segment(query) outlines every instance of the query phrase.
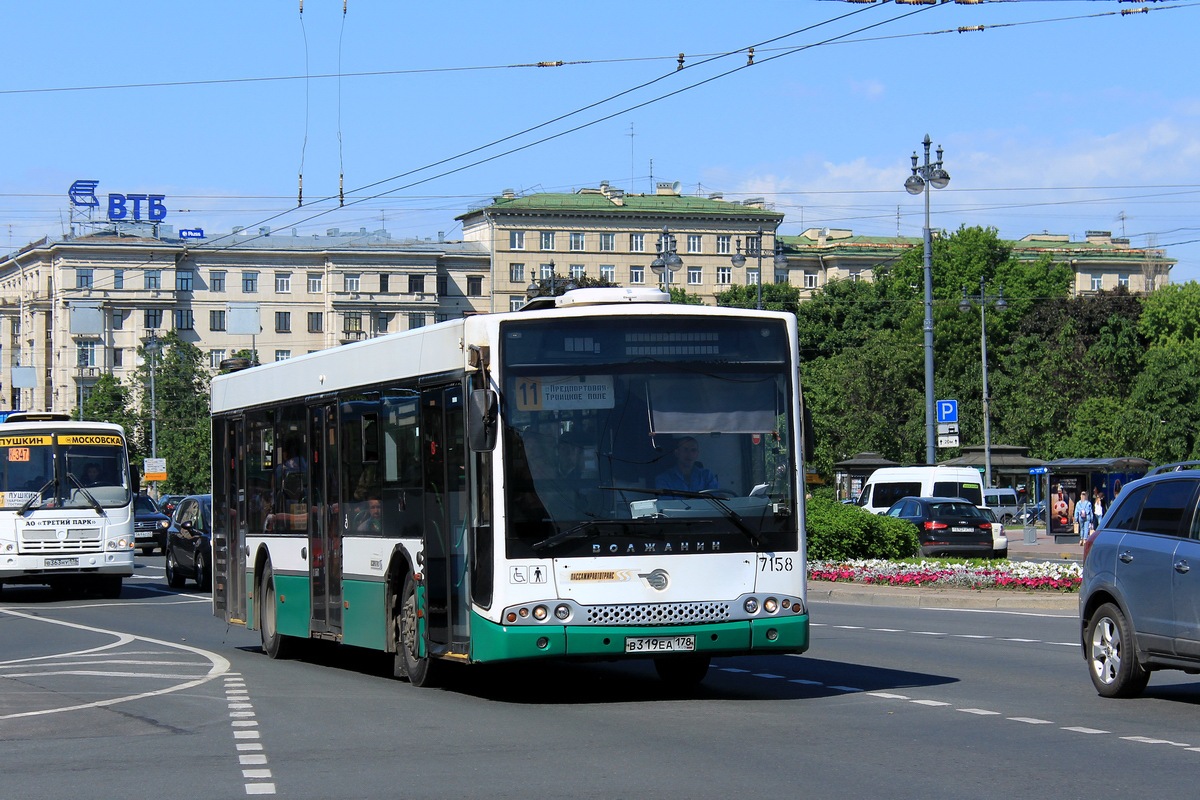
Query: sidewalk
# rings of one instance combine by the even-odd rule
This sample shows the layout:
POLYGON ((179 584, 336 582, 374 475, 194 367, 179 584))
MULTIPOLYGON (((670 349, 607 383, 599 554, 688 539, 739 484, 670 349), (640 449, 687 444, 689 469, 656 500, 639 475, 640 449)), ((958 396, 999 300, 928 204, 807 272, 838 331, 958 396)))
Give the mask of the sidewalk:
MULTIPOLYGON (((864 605, 940 608, 991 609, 1052 611, 1076 613, 1078 609, 1078 593, 1042 592, 1001 589, 970 590, 929 587, 897 587, 822 581, 808 581, 808 600, 864 605)), ((1025 543, 1024 527, 1017 526, 1004 529, 1009 538, 1009 560, 1052 561, 1078 561, 1082 555, 1082 549, 1077 543, 1058 543, 1041 528, 1035 529, 1036 543, 1025 543)))

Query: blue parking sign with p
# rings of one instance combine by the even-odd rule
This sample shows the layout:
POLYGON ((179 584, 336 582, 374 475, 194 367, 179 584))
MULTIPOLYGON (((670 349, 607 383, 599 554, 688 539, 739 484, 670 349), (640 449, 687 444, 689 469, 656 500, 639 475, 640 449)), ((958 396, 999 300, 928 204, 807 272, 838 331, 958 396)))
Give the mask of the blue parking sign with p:
POLYGON ((940 400, 936 402, 937 412, 937 419, 938 423, 956 423, 958 415, 958 405, 957 400, 940 400))

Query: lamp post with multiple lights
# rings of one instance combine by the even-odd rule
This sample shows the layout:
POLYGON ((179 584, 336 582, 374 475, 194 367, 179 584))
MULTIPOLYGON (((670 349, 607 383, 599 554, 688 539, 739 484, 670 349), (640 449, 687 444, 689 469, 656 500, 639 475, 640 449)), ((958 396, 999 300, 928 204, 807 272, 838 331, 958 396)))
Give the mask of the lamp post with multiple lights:
POLYGON ((935 163, 930 161, 930 150, 931 140, 927 133, 923 141, 924 151, 924 164, 919 166, 916 151, 912 156, 912 174, 905 182, 905 190, 912 195, 924 194, 925 223, 923 232, 924 258, 924 333, 926 428, 926 463, 932 465, 936 463, 935 443, 934 348, 932 270, 932 239, 930 223, 930 187, 941 189, 948 185, 950 177, 942 166, 943 148, 937 147, 935 163))
POLYGON ((683 262, 677 251, 676 237, 669 233, 668 227, 665 225, 656 243, 657 256, 650 264, 652 270, 663 279, 664 291, 670 293, 671 275, 683 266, 683 262))
MULTIPOLYGON (((743 250, 741 239, 737 239, 736 252, 731 258, 731 262, 736 268, 741 268, 745 265, 747 256, 757 258, 758 270, 756 284, 757 290, 756 309, 762 310, 762 267, 764 251, 762 245, 764 231, 761 225, 757 230, 755 237, 747 237, 746 246, 743 250)), ((773 263, 775 267, 787 266, 787 257, 784 251, 782 243, 776 233, 775 236, 773 263)))
POLYGON ((980 290, 978 295, 968 295, 965 285, 962 290, 962 298, 959 304, 959 310, 964 313, 969 312, 974 301, 979 304, 981 316, 982 391, 985 474, 985 487, 992 487, 992 468, 990 444, 990 402, 988 385, 986 309, 989 304, 993 304, 997 311, 1002 311, 1008 306, 1003 296, 1002 285, 996 295, 987 295, 985 278, 980 278, 980 290))
POLYGON ((564 291, 569 291, 577 287, 576 286, 573 279, 567 278, 559 278, 556 273, 555 268, 555 263, 552 259, 548 265, 550 269, 550 274, 542 279, 534 278, 527 288, 527 299, 533 300, 545 293, 540 281, 545 280, 549 280, 549 288, 548 297, 554 297, 557 293, 557 289, 560 281, 565 281, 564 291))

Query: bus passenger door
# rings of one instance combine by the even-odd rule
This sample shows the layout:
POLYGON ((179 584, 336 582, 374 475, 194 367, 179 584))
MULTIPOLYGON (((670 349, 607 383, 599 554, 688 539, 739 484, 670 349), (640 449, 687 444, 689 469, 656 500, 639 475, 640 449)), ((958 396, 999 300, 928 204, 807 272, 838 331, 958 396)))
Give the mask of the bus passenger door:
POLYGON ((342 627, 342 562, 338 483, 339 471, 336 404, 325 403, 310 408, 309 432, 311 509, 308 515, 309 531, 309 563, 311 594, 311 628, 314 634, 339 634, 342 627))
POLYGON ((468 535, 466 456, 462 386, 454 385, 424 390, 422 397, 422 414, 421 427, 425 483, 424 500, 424 545, 427 607, 428 615, 427 635, 431 643, 451 646, 467 642, 467 547, 468 535))

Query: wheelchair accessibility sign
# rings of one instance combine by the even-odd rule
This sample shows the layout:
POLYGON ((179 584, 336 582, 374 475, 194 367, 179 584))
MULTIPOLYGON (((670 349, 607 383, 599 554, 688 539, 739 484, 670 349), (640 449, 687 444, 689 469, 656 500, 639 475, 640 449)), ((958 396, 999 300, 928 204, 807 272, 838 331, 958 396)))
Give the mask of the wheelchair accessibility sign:
POLYGON ((509 578, 510 584, 544 584, 548 581, 547 567, 540 565, 521 565, 517 566, 511 566, 509 578))

